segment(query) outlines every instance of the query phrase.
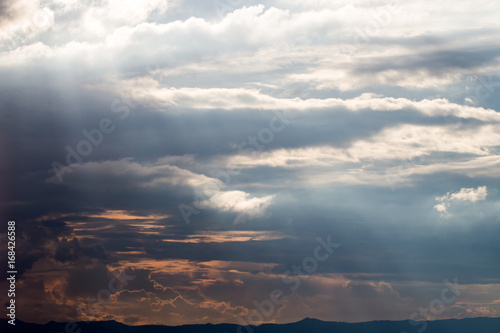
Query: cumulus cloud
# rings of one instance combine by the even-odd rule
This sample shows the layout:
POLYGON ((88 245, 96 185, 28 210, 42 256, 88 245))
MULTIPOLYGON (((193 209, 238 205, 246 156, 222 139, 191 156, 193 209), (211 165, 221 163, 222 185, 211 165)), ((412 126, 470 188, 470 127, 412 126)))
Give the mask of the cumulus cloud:
POLYGON ((207 199, 196 203, 197 206, 201 208, 206 208, 219 209, 223 211, 228 211, 237 213, 238 215, 235 220, 236 224, 245 222, 250 219, 258 218, 264 216, 274 196, 272 195, 259 198, 250 198, 248 193, 240 191, 227 191, 223 192, 219 192, 207 199))
POLYGON ((481 186, 476 189, 472 188, 462 188, 459 192, 451 193, 449 192, 445 195, 441 197, 437 197, 436 200, 441 201, 450 201, 454 200, 469 201, 474 202, 480 200, 484 200, 487 195, 487 186, 481 186))
POLYGON ((34 36, 43 32, 50 28, 54 23, 54 11, 48 7, 42 5, 39 0, 31 1, 20 1, 2 0, 0 3, 0 26, 2 30, 0 33, 0 40, 2 43, 1 49, 7 48, 14 48, 24 41, 28 40, 34 36))
POLYGON ((456 192, 450 192, 440 197, 436 197, 435 200, 441 202, 433 207, 440 212, 441 217, 452 217, 451 213, 447 210, 450 208, 451 202, 456 201, 467 201, 474 202, 486 199, 488 193, 487 190, 487 186, 481 186, 475 189, 473 188, 463 188, 456 192))

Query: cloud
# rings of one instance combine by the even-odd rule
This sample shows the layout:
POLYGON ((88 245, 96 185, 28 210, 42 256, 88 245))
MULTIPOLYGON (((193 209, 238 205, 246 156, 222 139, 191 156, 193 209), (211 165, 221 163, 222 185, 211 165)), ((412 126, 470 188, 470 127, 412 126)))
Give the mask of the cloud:
MULTIPOLYGON (((457 317, 498 314, 497 294, 500 272, 497 257, 500 227, 498 214, 500 105, 499 25, 500 2, 462 3, 422 0, 397 3, 387 0, 318 0, 222 1, 228 7, 214 8, 220 2, 197 0, 148 0, 143 2, 53 0, 45 1, 0 1, 0 161, 0 207, 1 220, 18 220, 20 308, 21 321, 77 320, 75 308, 106 285, 114 269, 135 272, 136 279, 98 311, 98 319, 138 324, 177 324, 233 321, 238 316, 247 316, 274 288, 288 289, 284 272, 314 253, 316 237, 328 235, 345 246, 302 282, 300 290, 288 293, 286 302, 269 321, 297 321, 305 315, 331 320, 403 319, 440 294, 442 280, 457 275, 472 290, 440 317, 457 317), (79 150, 84 152, 59 181, 52 166, 55 161, 67 165, 68 153, 79 150), (110 119, 115 129, 100 139, 93 135, 103 119, 110 119), (179 208, 183 203, 198 211, 187 225, 179 208), (435 223, 453 214, 455 223, 435 223), (272 140, 261 135, 274 126, 272 140), (81 150, 97 140, 88 154, 81 150)), ((7 251, 7 242, 0 242, 1 251, 7 251)))
POLYGON ((451 202, 456 201, 467 201, 474 202, 482 200, 485 200, 488 193, 486 186, 481 186, 476 189, 472 188, 464 188, 460 189, 460 191, 452 193, 453 192, 449 192, 445 195, 440 197, 436 197, 435 200, 441 202, 441 203, 434 206, 434 210, 435 209, 441 213, 441 217, 447 218, 453 216, 447 211, 450 207, 451 202))
POLYGON ((201 243, 203 242, 208 243, 215 242, 213 243, 234 242, 261 241, 275 240, 289 237, 278 232, 260 231, 228 231, 214 232, 206 231, 199 234, 188 235, 187 239, 179 240, 181 239, 165 239, 164 241, 172 242, 195 243, 201 243))
POLYGON ((241 191, 227 191, 217 193, 208 199, 196 203, 196 206, 202 208, 209 208, 238 213, 238 215, 235 220, 235 224, 247 222, 246 221, 264 216, 274 196, 272 195, 259 198, 249 198, 249 194, 241 191))
MULTIPOLYGON (((98 185, 106 188, 126 179, 130 186, 145 188, 172 188, 191 189, 194 194, 193 205, 199 209, 211 209, 238 214, 234 223, 243 223, 249 220, 264 217, 274 195, 269 195, 261 197, 253 197, 248 193, 236 190, 228 190, 226 185, 218 179, 209 177, 202 174, 197 174, 185 169, 166 164, 170 161, 182 161, 182 158, 174 158, 164 157, 152 163, 139 164, 126 159, 117 161, 91 162, 78 166, 71 173, 64 178, 67 185, 79 187, 85 186, 81 181, 81 176, 85 174, 86 182, 97 181, 101 178, 105 178, 112 183, 98 185), (131 180, 134 180, 132 185, 131 180)), ((143 219, 148 217, 132 216, 123 211, 117 210, 110 210, 96 215, 89 215, 89 217, 99 218, 107 218, 119 220, 134 219, 143 219)), ((45 180, 49 183, 60 184, 55 175, 45 180)), ((161 215, 165 217, 169 215, 161 215)))
POLYGON ((454 200, 469 201, 474 202, 480 200, 484 200, 487 195, 487 186, 481 186, 476 189, 472 188, 462 188, 459 192, 453 193, 448 192, 447 194, 441 197, 436 198, 436 200, 441 201, 449 201, 454 200))

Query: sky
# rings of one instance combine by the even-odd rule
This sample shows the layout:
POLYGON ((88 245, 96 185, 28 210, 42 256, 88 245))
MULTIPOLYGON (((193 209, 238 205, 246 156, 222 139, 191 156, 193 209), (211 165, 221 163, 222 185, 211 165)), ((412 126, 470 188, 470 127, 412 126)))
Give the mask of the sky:
MULTIPOLYGON (((263 322, 288 323, 308 317, 331 321, 410 320, 500 316, 500 153, 500 26, 498 1, 272 0, 263 2, 238 0, 44 1, 0 1, 0 215, 3 222, 0 251, 7 253, 7 221, 16 221, 17 318, 28 322, 114 320, 130 325, 216 323, 258 324, 263 322)), ((8 284, 2 269, 0 301, 6 305, 8 284)), ((0 266, 8 265, 2 254, 0 266)))

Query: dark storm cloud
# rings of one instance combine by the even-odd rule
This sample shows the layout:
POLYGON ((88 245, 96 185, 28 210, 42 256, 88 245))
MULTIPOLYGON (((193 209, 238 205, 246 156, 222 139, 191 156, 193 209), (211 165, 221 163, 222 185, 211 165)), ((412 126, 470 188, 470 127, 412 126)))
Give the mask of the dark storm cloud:
MULTIPOLYGON (((46 169, 55 161, 64 162, 68 152, 65 147, 75 148, 79 142, 87 139, 82 132, 99 128, 100 121, 104 118, 110 119, 116 129, 104 138, 102 145, 95 147, 85 161, 100 161, 108 159, 114 160, 131 157, 136 161, 149 161, 168 155, 196 154, 201 157, 222 154, 233 154, 238 152, 230 146, 238 144, 268 125, 270 119, 275 116, 272 112, 251 110, 232 113, 217 110, 209 111, 179 110, 179 113, 169 112, 169 108, 156 110, 144 109, 140 106, 132 111, 126 119, 120 120, 121 113, 113 112, 110 107, 116 96, 102 92, 96 97, 85 92, 73 93, 72 99, 77 103, 67 108, 69 102, 66 90, 58 92, 53 90, 38 91, 35 96, 34 91, 17 88, 16 93, 10 94, 6 91, 2 106, 3 111, 2 132, 5 137, 3 154, 14 163, 11 172, 29 173, 46 169), (41 138, 33 142, 26 139, 33 136, 41 138), (25 110, 21 113, 14 110, 25 110)), ((443 124, 442 117, 423 117, 412 110, 396 113, 376 112, 365 110, 355 112, 340 110, 320 110, 310 112, 306 115, 299 115, 293 123, 271 143, 267 149, 290 148, 328 144, 334 146, 345 146, 354 140, 370 137, 384 128, 403 123, 418 124, 443 124)))
MULTIPOLYGON (((154 174, 139 178, 123 169, 101 174, 85 174, 77 167, 73 173, 64 175, 63 184, 49 184, 43 181, 54 176, 53 161, 67 165, 68 147, 74 151, 82 140, 89 140, 82 132, 97 129, 103 118, 110 119, 116 128, 111 134, 105 134, 100 145, 93 147, 92 153, 83 159, 83 163, 128 158, 139 162, 152 161, 168 155, 194 154, 201 159, 213 156, 238 154, 234 147, 266 126, 273 114, 267 111, 248 110, 236 113, 215 110, 198 112, 183 110, 178 114, 167 110, 133 109, 125 120, 120 120, 121 112, 112 112, 111 104, 117 96, 100 91, 97 95, 82 91, 71 93, 67 90, 12 88, 5 91, 2 100, 2 132, 4 148, 1 153, 2 159, 11 162, 2 166, 2 173, 11 175, 5 180, 4 204, 17 211, 15 202, 24 201, 32 202, 30 210, 18 209, 17 216, 33 217, 49 213, 55 206, 59 212, 70 212, 83 207, 88 210, 97 202, 110 203, 113 208, 112 202, 131 202, 134 197, 136 209, 152 209, 176 198, 166 192, 157 198, 158 191, 138 188, 133 184, 155 178, 154 174), (76 200, 67 195, 76 187, 81 194, 76 200), (140 202, 135 197, 138 192, 142 194, 140 202), (114 193, 111 197, 104 193, 114 193)), ((344 146, 354 140, 368 137, 386 127, 405 122, 427 124, 434 122, 439 123, 442 119, 420 118, 412 111, 395 114, 366 111, 353 112, 336 110, 311 112, 308 116, 300 116, 265 149, 271 150, 278 148, 292 148, 328 144, 334 146, 344 146)))
MULTIPOLYGON (((478 281, 482 278, 494 278, 499 273, 490 269, 492 262, 488 261, 472 275, 467 273, 467 267, 453 259, 456 254, 436 245, 424 252, 419 248, 431 240, 425 235, 415 244, 405 237, 403 242, 389 241, 393 238, 404 236, 413 228, 406 226, 405 208, 392 214, 399 216, 405 225, 395 232, 383 227, 384 211, 367 220, 364 212, 345 210, 343 216, 322 207, 323 203, 313 194, 316 211, 309 211, 305 202, 297 203, 299 208, 292 215, 289 208, 274 207, 272 217, 252 225, 253 229, 263 227, 268 230, 283 230, 293 236, 310 236, 306 240, 211 244, 189 244, 160 242, 165 237, 182 240, 183 236, 196 230, 224 228, 233 224, 231 215, 204 211, 202 216, 193 218, 194 229, 183 225, 179 217, 177 206, 182 202, 190 203, 193 195, 191 190, 182 186, 142 187, 141 184, 170 175, 162 171, 141 175, 127 169, 127 162, 117 169, 78 167, 59 184, 45 181, 54 176, 50 166, 54 160, 64 162, 66 145, 75 147, 84 137, 81 131, 96 128, 103 116, 113 119, 117 127, 89 157, 87 163, 128 158, 140 162, 153 161, 166 155, 193 154, 201 159, 219 155, 229 155, 237 153, 231 146, 268 124, 269 111, 243 111, 236 114, 219 111, 177 113, 139 108, 131 111, 129 118, 121 120, 109 108, 109 98, 103 93, 97 98, 85 93, 73 94, 74 99, 84 101, 76 104, 77 110, 63 108, 65 95, 47 91, 25 100, 21 92, 4 100, 5 137, 10 137, 9 148, 3 152, 7 159, 18 161, 23 167, 10 171, 15 184, 8 197, 14 202, 22 199, 33 202, 26 213, 21 205, 16 216, 33 218, 50 213, 98 212, 104 209, 123 209, 125 203, 129 211, 172 214, 179 225, 173 234, 167 229, 166 234, 143 235, 137 240, 135 229, 124 225, 84 235, 97 237, 110 251, 123 251, 130 247, 141 249, 152 258, 188 259, 201 261, 222 260, 278 263, 285 266, 300 256, 317 233, 334 232, 349 251, 338 256, 330 267, 323 267, 324 272, 349 273, 390 274, 394 280, 409 278, 434 279, 435 274, 448 276, 454 269, 472 281, 478 281), (441 254, 444 262, 451 260, 449 265, 434 265, 424 263, 433 251, 441 254), (380 246, 381 238, 388 249, 400 248, 403 254, 395 256, 380 246), (275 218, 285 215, 294 216, 293 227, 289 227, 283 219, 275 218), (270 249, 275 247, 297 250, 270 255, 270 249), (378 225, 372 232, 378 231, 376 235, 370 235, 365 228, 366 223, 378 225), (417 254, 411 263, 406 263, 408 252, 417 254), (21 113, 9 110, 26 110, 21 113), (28 140, 35 136, 40 140, 28 140), (359 244, 368 244, 367 249, 359 244)), ((326 110, 309 112, 308 116, 298 115, 283 135, 278 136, 267 149, 293 148, 326 144, 340 147, 347 146, 354 140, 370 137, 384 128, 400 124, 439 125, 443 120, 439 117, 423 117, 414 111, 389 112, 326 110)), ((281 183, 296 174, 296 170, 263 167, 248 170, 232 179, 237 183, 252 181, 281 183)), ((77 261, 86 251, 75 241, 60 241, 53 257, 62 262, 77 261)), ((382 198, 393 205, 395 197, 385 198, 374 188, 365 199, 376 202, 362 204, 372 215, 382 198)), ((61 229, 55 234, 47 234, 43 239, 37 231, 35 239, 42 244, 62 232, 64 224, 46 222, 46 226, 61 229)), ((476 259, 482 251, 470 251, 470 246, 461 241, 456 245, 476 259)), ((363 200, 362 189, 350 190, 358 205, 363 200)), ((95 227, 108 225, 111 221, 95 221, 95 227)), ((332 193, 318 197, 334 199, 332 193)), ((446 182, 442 182, 441 193, 447 189, 446 182)), ((485 234, 477 234, 476 239, 483 238, 485 234)), ((299 192, 293 197, 304 197, 299 192)), ((48 255, 43 251, 39 256, 48 255)))
POLYGON ((361 63, 356 69, 356 73, 378 72, 390 70, 403 70, 407 71, 418 70, 427 70, 432 75, 441 75, 452 70, 471 70, 479 68, 483 66, 495 63, 500 54, 500 50, 495 48, 487 48, 489 49, 463 50, 459 49, 455 50, 441 50, 413 55, 390 57, 387 59, 371 59, 369 64, 365 64, 361 63))

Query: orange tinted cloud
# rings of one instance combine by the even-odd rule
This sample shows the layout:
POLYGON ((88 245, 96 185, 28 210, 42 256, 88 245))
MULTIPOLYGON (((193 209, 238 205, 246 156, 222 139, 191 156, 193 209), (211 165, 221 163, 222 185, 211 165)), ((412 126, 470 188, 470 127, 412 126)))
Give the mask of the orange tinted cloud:
POLYGON ((289 237, 289 236, 282 234, 278 232, 264 231, 222 231, 218 232, 210 231, 205 231, 200 233, 187 236, 187 239, 165 239, 162 241, 169 242, 192 243, 213 243, 236 242, 259 241, 265 241, 283 239, 289 237))
POLYGON ((124 210, 106 210, 105 212, 98 214, 87 215, 89 216, 87 217, 96 218, 101 218, 117 220, 157 220, 159 219, 171 217, 170 215, 152 215, 142 216, 134 215, 124 210))

